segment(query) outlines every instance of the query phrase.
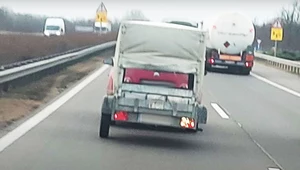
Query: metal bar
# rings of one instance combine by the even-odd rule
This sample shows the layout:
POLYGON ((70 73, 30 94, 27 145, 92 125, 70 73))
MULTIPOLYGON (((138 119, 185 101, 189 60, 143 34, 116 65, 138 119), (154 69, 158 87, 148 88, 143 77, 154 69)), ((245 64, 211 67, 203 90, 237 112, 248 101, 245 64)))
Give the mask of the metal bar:
POLYGON ((5 70, 0 72, 0 84, 14 80, 31 74, 35 73, 60 65, 73 61, 86 56, 95 52, 107 49, 115 46, 116 42, 115 41, 111 41, 100 45, 95 46, 76 52, 59 56, 49 59, 41 61, 28 64, 10 69, 5 70))

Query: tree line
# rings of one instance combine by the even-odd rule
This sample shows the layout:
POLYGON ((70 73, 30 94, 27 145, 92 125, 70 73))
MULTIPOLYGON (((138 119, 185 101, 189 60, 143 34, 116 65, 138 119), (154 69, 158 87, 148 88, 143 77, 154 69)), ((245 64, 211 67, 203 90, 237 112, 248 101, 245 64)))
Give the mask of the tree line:
MULTIPOLYGON (((273 53, 272 49, 274 45, 274 42, 270 40, 271 27, 275 20, 280 20, 284 29, 284 39, 282 42, 278 42, 278 56, 290 59, 296 60, 300 60, 300 47, 298 44, 298 40, 300 40, 300 4, 299 0, 295 0, 293 4, 291 4, 289 8, 283 8, 279 17, 274 18, 274 20, 268 22, 261 25, 255 25, 256 33, 256 39, 262 40, 261 46, 262 50, 269 54, 273 53)), ((39 16, 27 14, 19 14, 12 11, 6 8, 2 7, 0 10, 0 30, 8 31, 25 32, 42 32, 46 16, 39 16)), ((112 31, 118 31, 119 25, 121 20, 143 20, 150 21, 140 10, 131 10, 125 14, 123 18, 119 19, 115 19, 112 23, 112 31)), ((71 32, 75 31, 75 25, 86 26, 93 26, 94 20, 80 20, 72 21, 65 19, 66 27, 67 32, 71 32)), ((254 45, 257 43, 255 40, 254 45)))
MULTIPOLYGON (((16 13, 9 9, 1 6, 0 11, 0 31, 27 32, 25 33, 39 32, 43 32, 43 29, 45 21, 47 17, 48 16, 41 16, 26 14, 22 14, 16 13)), ((148 20, 140 10, 132 10, 128 12, 127 12, 124 17, 120 20, 115 19, 112 23, 112 30, 117 31, 121 20, 148 20)), ((94 23, 94 19, 86 20, 79 20, 71 21, 67 19, 63 19, 65 20, 66 27, 66 31, 69 32, 74 32, 75 30, 75 26, 79 25, 80 26, 88 26, 93 27, 94 23)))
MULTIPOLYGON (((39 16, 27 14, 22 14, 16 13, 7 8, 1 6, 0 11, 0 30, 3 31, 23 32, 29 33, 36 32, 43 32, 43 29, 45 21, 47 17, 45 16, 39 16)), ((67 31, 75 31, 75 23, 68 20, 65 20, 66 27, 67 31)))
POLYGON ((295 0, 290 6, 281 10, 280 16, 268 22, 261 25, 255 25, 256 29, 256 38, 262 40, 261 47, 264 52, 271 55, 274 53, 274 41, 270 41, 271 32, 271 28, 273 24, 277 19, 281 22, 283 29, 283 41, 279 42, 278 43, 278 54, 277 52, 278 57, 280 57, 292 60, 300 60, 300 47, 299 43, 300 37, 300 2, 299 0, 295 0))

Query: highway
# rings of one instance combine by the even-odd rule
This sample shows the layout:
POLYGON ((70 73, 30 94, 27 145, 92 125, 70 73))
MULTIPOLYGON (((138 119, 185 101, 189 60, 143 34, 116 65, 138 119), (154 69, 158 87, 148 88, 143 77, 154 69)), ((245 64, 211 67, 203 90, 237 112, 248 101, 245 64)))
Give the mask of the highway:
POLYGON ((205 78, 203 99, 209 113, 208 124, 203 127, 205 131, 194 134, 187 134, 171 132, 128 129, 124 129, 115 127, 111 128, 110 139, 102 139, 98 138, 99 115, 102 98, 105 92, 109 70, 103 68, 96 72, 47 106, 46 110, 42 110, 26 124, 11 133, 0 140, 0 150, 4 149, 0 154, 0 170, 52 170, 56 169, 89 170, 107 169, 112 170, 148 170, 161 169, 216 170, 220 169, 229 170, 266 170, 271 167, 280 167, 286 170, 300 170, 300 132, 300 99, 297 95, 300 91, 300 81, 298 77, 256 62, 251 76, 244 76, 216 73, 208 73, 205 78), (260 77, 265 78, 280 85, 275 87, 260 77), (290 89, 290 91, 280 88, 283 86, 290 89))

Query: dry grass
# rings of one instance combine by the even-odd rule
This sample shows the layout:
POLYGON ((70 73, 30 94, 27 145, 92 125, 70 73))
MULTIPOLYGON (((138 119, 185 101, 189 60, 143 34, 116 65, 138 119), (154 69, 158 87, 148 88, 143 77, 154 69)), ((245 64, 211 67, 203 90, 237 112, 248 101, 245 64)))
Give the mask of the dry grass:
POLYGON ((57 37, 49 37, 26 35, 0 35, 0 65, 2 65, 24 60, 39 57, 62 52, 81 47, 89 45, 95 45, 114 40, 116 39, 117 35, 116 33, 111 33, 103 35, 99 35, 92 33, 72 33, 74 34, 69 34, 65 36, 57 37))
POLYGON ((113 55, 113 50, 109 50, 105 52, 102 52, 101 54, 87 60, 74 65, 70 66, 63 70, 55 74, 47 76, 38 81, 19 87, 10 89, 7 93, 0 92, 0 130, 10 125, 15 121, 25 117, 43 104, 48 102, 58 95, 71 85, 81 79, 88 74, 102 65, 103 58, 113 55))

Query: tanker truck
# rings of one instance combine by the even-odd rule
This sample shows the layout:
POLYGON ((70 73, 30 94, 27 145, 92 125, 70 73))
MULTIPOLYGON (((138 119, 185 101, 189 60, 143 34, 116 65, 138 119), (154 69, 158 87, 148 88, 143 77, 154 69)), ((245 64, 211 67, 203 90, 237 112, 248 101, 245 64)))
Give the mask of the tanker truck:
POLYGON ((255 36, 255 30, 252 21, 245 16, 239 13, 227 13, 217 17, 217 18, 210 23, 208 28, 209 34, 209 40, 207 44, 206 55, 206 70, 210 71, 214 68, 223 69, 228 69, 237 71, 242 74, 249 75, 254 63, 254 52, 252 46, 255 36))

